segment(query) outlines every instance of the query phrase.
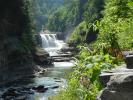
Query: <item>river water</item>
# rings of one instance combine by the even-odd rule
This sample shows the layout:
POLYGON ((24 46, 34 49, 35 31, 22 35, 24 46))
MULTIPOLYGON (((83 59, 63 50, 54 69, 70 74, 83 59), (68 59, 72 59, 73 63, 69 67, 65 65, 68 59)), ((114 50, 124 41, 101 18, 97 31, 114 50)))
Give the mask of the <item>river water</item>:
MULTIPOLYGON (((66 79, 70 72, 71 72, 73 65, 74 67, 74 62, 68 61, 70 62, 54 62, 54 67, 52 68, 48 68, 46 72, 43 73, 38 77, 34 79, 32 80, 34 80, 34 84, 37 85, 44 85, 46 87, 59 87, 57 88, 49 88, 46 92, 42 94, 38 94, 38 93, 34 95, 34 99, 37 98, 39 99, 37 100, 47 100, 48 97, 54 95, 59 92, 59 91, 67 86, 67 82, 66 79)), ((53 56, 57 56, 60 57, 60 53, 59 53, 62 48, 67 47, 68 47, 66 43, 62 41, 57 39, 56 34, 50 34, 50 32, 44 31, 42 30, 40 33, 40 35, 42 39, 42 46, 44 49, 44 50, 48 52, 51 57, 53 56)))
MULTIPOLYGON (((47 68, 45 72, 43 73, 42 73, 36 77, 27 78, 21 79, 13 83, 7 85, 7 86, 0 88, 0 93, 4 93, 4 91, 6 91, 11 88, 20 90, 19 89, 19 87, 21 92, 23 91, 24 93, 25 89, 23 90, 20 89, 26 88, 30 89, 30 93, 31 91, 33 92, 29 94, 27 91, 26 96, 27 94, 27 99, 23 99, 26 100, 48 100, 48 97, 55 95, 62 89, 66 87, 67 85, 67 81, 66 79, 70 72, 71 72, 72 68, 73 65, 74 67, 74 63, 72 62, 54 62, 54 66, 52 67, 47 68), (32 90, 33 87, 41 86, 39 85, 46 87, 44 88, 48 88, 49 89, 42 93, 40 93, 32 90)), ((9 100, 22 100, 20 99, 6 99, 9 100)), ((6 100, 4 99, 0 99, 1 100, 6 100)))
POLYGON ((66 77, 67 79, 69 74, 72 70, 72 66, 74 66, 74 63, 72 62, 55 62, 54 64, 54 68, 48 68, 46 72, 40 75, 40 77, 34 79, 34 84, 39 85, 43 85, 47 87, 56 87, 56 86, 59 88, 51 89, 53 88, 48 89, 45 93, 39 94, 37 94, 33 97, 38 98, 40 98, 37 100, 48 100, 46 99, 50 96, 56 95, 59 91, 67 86, 67 82, 66 77))

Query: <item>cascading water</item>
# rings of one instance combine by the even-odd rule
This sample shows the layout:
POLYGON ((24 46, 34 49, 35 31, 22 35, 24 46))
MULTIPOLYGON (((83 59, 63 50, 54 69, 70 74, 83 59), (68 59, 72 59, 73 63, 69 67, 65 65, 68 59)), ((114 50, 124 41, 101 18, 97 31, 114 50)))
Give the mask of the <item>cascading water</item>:
POLYGON ((42 39, 42 46, 50 55, 51 57, 53 55, 57 55, 57 51, 58 51, 65 45, 66 47, 66 43, 62 42, 64 41, 59 40, 56 38, 56 34, 50 34, 50 32, 44 32, 43 30, 40 34, 40 35, 42 39))
POLYGON ((55 34, 41 34, 42 40, 42 47, 45 48, 56 47, 57 46, 55 36, 55 34))

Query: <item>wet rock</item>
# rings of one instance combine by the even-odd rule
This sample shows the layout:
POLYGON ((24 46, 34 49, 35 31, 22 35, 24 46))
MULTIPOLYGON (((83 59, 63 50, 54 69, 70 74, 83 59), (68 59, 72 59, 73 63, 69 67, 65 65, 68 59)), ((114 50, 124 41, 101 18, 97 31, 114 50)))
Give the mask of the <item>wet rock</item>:
POLYGON ((47 70, 48 69, 43 69, 38 73, 40 74, 44 74, 47 70))
POLYGON ((31 88, 37 92, 42 93, 47 91, 48 89, 49 88, 42 86, 44 85, 39 85, 41 86, 31 88))
POLYGON ((42 89, 38 89, 37 92, 42 93, 46 92, 48 89, 49 88, 44 88, 42 89))
POLYGON ((59 88, 59 86, 58 86, 54 86, 50 88, 55 89, 59 88))
POLYGON ((33 90, 41 89, 45 87, 41 85, 39 86, 32 87, 33 90))
POLYGON ((76 51, 74 52, 78 51, 78 49, 72 46, 71 48, 70 46, 68 47, 62 48, 61 51, 64 52, 71 52, 76 51))
POLYGON ((60 80, 61 79, 57 77, 53 78, 56 80, 60 80))
POLYGON ((65 57, 61 57, 59 58, 54 58, 54 62, 62 62, 74 60, 71 58, 65 57))

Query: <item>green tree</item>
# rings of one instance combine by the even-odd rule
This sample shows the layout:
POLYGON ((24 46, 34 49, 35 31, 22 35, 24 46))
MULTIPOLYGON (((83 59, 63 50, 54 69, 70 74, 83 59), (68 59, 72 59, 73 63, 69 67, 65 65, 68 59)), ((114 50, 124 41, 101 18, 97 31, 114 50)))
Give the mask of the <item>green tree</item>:
POLYGON ((129 45, 131 41, 132 31, 131 33, 131 29, 129 33, 129 29, 131 26, 132 21, 131 23, 131 21, 133 17, 132 14, 132 10, 128 5, 128 4, 130 0, 106 0, 105 5, 105 9, 103 13, 103 17, 104 16, 100 23, 100 30, 101 38, 102 38, 101 40, 105 41, 113 48, 118 48, 118 44, 117 46, 118 42, 122 48, 130 48, 130 45, 129 45))
POLYGON ((90 41, 95 40, 97 31, 93 30, 93 25, 97 19, 98 21, 102 16, 101 17, 101 12, 103 9, 104 0, 99 0, 101 1, 97 0, 88 0, 86 3, 85 0, 83 4, 85 4, 81 6, 83 6, 81 11, 83 11, 82 16, 82 21, 75 29, 71 36, 70 41, 71 42, 76 42, 76 44, 78 40, 79 42, 77 43, 84 43, 86 42, 91 43, 87 41, 90 41), (92 34, 91 36, 95 38, 90 40, 89 39, 89 35, 92 34))

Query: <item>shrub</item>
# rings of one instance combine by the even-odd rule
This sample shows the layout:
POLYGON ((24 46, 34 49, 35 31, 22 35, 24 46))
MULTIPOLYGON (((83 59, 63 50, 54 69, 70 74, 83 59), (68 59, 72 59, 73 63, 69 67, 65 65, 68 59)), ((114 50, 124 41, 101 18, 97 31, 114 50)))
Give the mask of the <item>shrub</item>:
POLYGON ((101 55, 93 53, 93 50, 92 52, 88 51, 87 47, 82 47, 82 49, 78 56, 77 60, 77 64, 73 67, 73 71, 74 70, 70 75, 68 83, 68 87, 64 90, 59 93, 60 94, 52 98, 49 99, 52 100, 95 100, 96 98, 97 93, 102 89, 102 86, 99 81, 99 74, 104 70, 109 70, 115 67, 116 64, 118 64, 118 62, 116 62, 116 58, 113 57, 107 54, 105 55, 101 55))

